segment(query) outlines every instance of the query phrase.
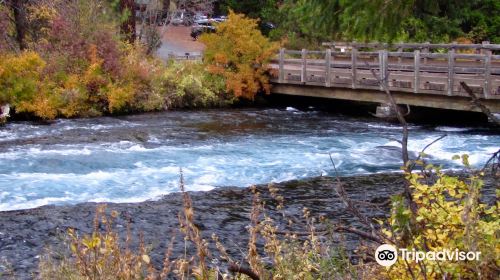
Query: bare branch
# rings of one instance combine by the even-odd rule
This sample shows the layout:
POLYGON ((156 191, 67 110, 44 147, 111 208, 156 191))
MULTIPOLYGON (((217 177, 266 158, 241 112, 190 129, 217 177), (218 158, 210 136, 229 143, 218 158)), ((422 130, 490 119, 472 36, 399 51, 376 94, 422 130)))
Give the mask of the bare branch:
MULTIPOLYGON (((403 167, 406 172, 412 172, 409 168, 408 140, 408 125, 395 100, 387 86, 387 81, 388 77, 379 77, 373 68, 369 66, 365 60, 365 63, 369 68, 372 74, 379 84, 382 87, 386 94, 394 111, 395 111, 397 118, 403 128, 403 133, 401 142, 402 146, 402 153, 403 167)), ((406 181, 404 184, 404 190, 406 199, 413 213, 415 213, 417 208, 415 203, 412 198, 412 192, 408 183, 406 181)))
POLYGON ((490 119, 498 126, 500 126, 500 120, 487 108, 473 92, 470 88, 465 82, 461 81, 460 84, 469 95, 471 98, 472 103, 476 106, 490 119))
POLYGON ((448 136, 446 135, 448 134, 443 134, 445 135, 442 135, 425 146, 421 151, 415 160, 411 165, 409 168, 410 172, 415 166, 417 161, 421 159, 422 158, 422 154, 424 153, 426 149, 433 145, 435 143, 448 136))
POLYGON ((492 155, 485 164, 482 169, 482 171, 486 170, 488 167, 489 166, 491 165, 493 174, 495 174, 496 170, 500 167, 500 148, 498 151, 492 154, 492 155))
POLYGON ((331 154, 329 154, 332 165, 334 169, 336 175, 336 179, 337 183, 334 188, 337 194, 342 201, 350 212, 359 219, 365 224, 369 226, 372 232, 371 234, 360 231, 355 229, 338 226, 340 230, 341 229, 360 235, 360 236, 365 235, 365 237, 371 240, 382 243, 381 241, 386 238, 383 236, 377 237, 377 231, 373 223, 365 215, 360 212, 351 199, 347 196, 347 192, 345 190, 341 181, 337 170, 331 154))

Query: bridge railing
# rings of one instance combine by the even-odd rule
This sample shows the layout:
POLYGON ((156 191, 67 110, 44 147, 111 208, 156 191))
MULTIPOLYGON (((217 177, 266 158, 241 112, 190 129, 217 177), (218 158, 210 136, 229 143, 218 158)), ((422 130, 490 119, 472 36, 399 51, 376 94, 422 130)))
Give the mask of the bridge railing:
POLYGON ((466 82, 480 98, 491 99, 500 99, 500 55, 493 55, 492 50, 500 49, 500 45, 492 45, 478 54, 458 53, 451 47, 447 53, 431 53, 423 52, 419 49, 409 52, 400 51, 393 52, 385 50, 371 51, 359 51, 355 47, 346 52, 336 51, 329 49, 322 51, 280 49, 278 57, 272 61, 272 66, 278 71, 272 82, 311 85, 329 87, 342 87, 381 90, 377 78, 385 79, 390 90, 412 93, 434 94, 454 96, 469 96, 460 86, 461 81, 466 82), (373 76, 371 69, 375 71, 377 77, 373 76))

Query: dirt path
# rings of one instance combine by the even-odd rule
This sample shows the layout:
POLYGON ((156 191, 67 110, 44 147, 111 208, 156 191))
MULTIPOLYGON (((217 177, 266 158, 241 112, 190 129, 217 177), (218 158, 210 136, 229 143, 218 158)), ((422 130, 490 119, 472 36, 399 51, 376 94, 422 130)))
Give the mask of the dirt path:
POLYGON ((159 31, 161 35, 162 40, 162 44, 157 53, 160 58, 167 59, 170 53, 171 54, 179 56, 188 54, 190 55, 200 55, 205 47, 202 43, 193 40, 190 35, 191 27, 181 26, 177 26, 169 25, 167 26, 159 27, 159 31))

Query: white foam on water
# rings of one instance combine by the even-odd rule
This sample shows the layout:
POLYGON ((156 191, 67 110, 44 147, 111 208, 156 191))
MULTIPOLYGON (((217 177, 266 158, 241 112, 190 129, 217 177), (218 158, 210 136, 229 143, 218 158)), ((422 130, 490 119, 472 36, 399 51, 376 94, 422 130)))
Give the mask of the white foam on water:
MULTIPOLYGON (((155 136, 149 136, 148 142, 156 145, 124 141, 109 143, 62 145, 24 145, 8 147, 0 153, 0 211, 35 207, 52 203, 74 203, 87 201, 102 202, 137 202, 157 198, 169 193, 179 191, 179 175, 182 167, 186 190, 205 191, 220 186, 235 186, 244 187, 249 185, 300 179, 316 176, 334 174, 329 154, 330 152, 338 171, 343 175, 363 174, 393 171, 398 173, 401 161, 400 152, 400 143, 387 139, 401 139, 399 126, 381 123, 352 122, 335 119, 327 119, 322 123, 312 123, 310 128, 296 122, 309 117, 286 113, 299 111, 291 107, 284 110, 271 109, 248 113, 260 118, 262 114, 276 114, 284 122, 268 124, 279 129, 268 133, 231 136, 217 135, 207 140, 197 140, 196 133, 189 142, 185 142, 183 127, 179 126, 177 136, 168 135, 174 139, 158 140, 163 137, 160 131, 153 131, 155 136)), ((431 161, 447 164, 448 169, 456 167, 450 160, 454 154, 469 153, 472 165, 481 165, 500 145, 500 137, 496 135, 471 135, 456 131, 430 147, 425 151, 433 157, 431 161)), ((435 130, 427 130, 413 126, 414 132, 410 134, 409 150, 416 153, 442 134, 435 130)), ((32 132, 23 127, 11 132, 24 139, 37 134, 52 133, 64 127, 84 127, 90 125, 70 120, 57 126, 33 128, 32 132)), ((132 125, 118 121, 109 127, 132 125)), ((187 133, 193 133, 191 127, 187 133)))
POLYGON ((19 136, 17 134, 9 131, 0 130, 0 141, 6 141, 15 139, 19 136))
POLYGON ((25 209, 29 209, 38 207, 46 205, 73 201, 73 197, 47 197, 31 200, 21 199, 23 198, 6 203, 0 203, 0 211, 7 211, 25 209))
POLYGON ((468 131, 472 130, 469 128, 451 127, 443 126, 439 126, 434 129, 438 131, 449 132, 462 132, 468 131))

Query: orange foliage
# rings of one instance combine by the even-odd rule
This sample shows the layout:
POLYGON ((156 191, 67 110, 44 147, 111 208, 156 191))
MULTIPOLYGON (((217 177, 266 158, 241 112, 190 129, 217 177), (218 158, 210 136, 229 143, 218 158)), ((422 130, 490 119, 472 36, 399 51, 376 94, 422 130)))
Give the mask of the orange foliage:
POLYGON ((207 69, 210 73, 222 76, 226 82, 226 89, 231 92, 237 97, 252 99, 259 91, 263 90, 268 94, 270 91, 269 79, 267 74, 269 70, 268 65, 270 59, 275 53, 279 45, 270 42, 267 38, 262 35, 257 26, 257 20, 251 19, 231 11, 227 21, 217 25, 217 29, 216 33, 202 35, 201 40, 206 46, 204 57, 207 69))

